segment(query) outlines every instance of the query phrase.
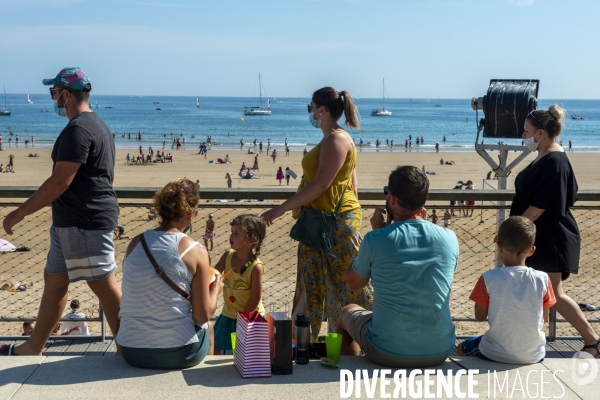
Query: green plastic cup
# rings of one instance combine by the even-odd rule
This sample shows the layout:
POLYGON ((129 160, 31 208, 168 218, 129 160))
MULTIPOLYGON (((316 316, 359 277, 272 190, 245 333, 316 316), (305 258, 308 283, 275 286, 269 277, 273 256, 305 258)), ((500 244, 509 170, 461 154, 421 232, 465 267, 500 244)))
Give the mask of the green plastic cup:
POLYGON ((340 360, 340 355, 342 342, 342 338, 343 338, 341 334, 333 333, 329 333, 325 335, 327 357, 334 360, 338 364, 340 360))
POLYGON ((232 331, 231 336, 232 354, 235 355, 236 339, 236 332, 233 332, 232 331))

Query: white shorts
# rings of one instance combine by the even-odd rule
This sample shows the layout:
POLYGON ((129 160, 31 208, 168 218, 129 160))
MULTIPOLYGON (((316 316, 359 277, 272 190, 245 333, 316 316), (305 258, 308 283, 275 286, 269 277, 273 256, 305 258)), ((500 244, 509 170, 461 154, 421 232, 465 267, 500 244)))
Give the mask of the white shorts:
POLYGON ((214 240, 215 236, 215 235, 214 231, 206 230, 204 235, 203 238, 205 240, 210 240, 210 241, 214 240))

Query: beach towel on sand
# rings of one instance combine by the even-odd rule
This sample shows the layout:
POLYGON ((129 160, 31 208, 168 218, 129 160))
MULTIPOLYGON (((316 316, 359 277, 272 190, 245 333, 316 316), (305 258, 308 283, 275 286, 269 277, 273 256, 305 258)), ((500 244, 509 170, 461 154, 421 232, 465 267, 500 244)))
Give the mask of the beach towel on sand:
POLYGON ((11 252, 16 251, 16 246, 15 246, 11 243, 3 239, 0 239, 0 251, 5 252, 11 252))

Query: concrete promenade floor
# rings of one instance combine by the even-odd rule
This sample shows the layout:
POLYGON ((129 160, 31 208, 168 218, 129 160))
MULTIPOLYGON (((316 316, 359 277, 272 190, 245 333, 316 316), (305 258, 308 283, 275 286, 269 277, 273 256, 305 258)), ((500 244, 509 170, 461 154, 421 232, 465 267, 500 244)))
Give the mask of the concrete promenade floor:
MULTIPOLYGON (((356 370, 368 370, 368 381, 360 380, 360 397, 356 393, 356 384, 340 383, 342 369, 330 370, 316 360, 307 365, 295 365, 293 375, 256 379, 242 379, 233 365, 232 356, 209 356, 199 365, 188 370, 168 371, 143 370, 130 367, 119 357, 114 356, 114 342, 88 342, 62 340, 49 342, 43 356, 35 357, 0 357, 0 399, 58 399, 73 398, 96 399, 195 399, 202 398, 227 399, 340 399, 342 389, 351 398, 384 398, 386 393, 392 397, 425 398, 425 380, 432 379, 428 391, 436 398, 469 398, 469 370, 473 376, 472 394, 482 398, 519 398, 600 399, 600 374, 588 384, 580 385, 577 380, 600 370, 600 358, 586 363, 587 367, 573 363, 571 357, 581 344, 577 341, 564 341, 548 342, 547 358, 541 363, 527 366, 493 363, 476 358, 452 356, 438 368, 436 373, 452 374, 450 396, 434 374, 428 378, 419 372, 412 383, 409 377, 411 370, 405 371, 404 394, 401 385, 397 387, 393 377, 396 370, 388 372, 389 385, 381 391, 381 378, 377 379, 372 397, 368 393, 375 371, 381 369, 364 357, 342 357, 340 367, 354 374, 356 370), (580 375, 574 376, 574 368, 580 375)), ((398 375, 398 383, 402 383, 402 375, 398 375)))

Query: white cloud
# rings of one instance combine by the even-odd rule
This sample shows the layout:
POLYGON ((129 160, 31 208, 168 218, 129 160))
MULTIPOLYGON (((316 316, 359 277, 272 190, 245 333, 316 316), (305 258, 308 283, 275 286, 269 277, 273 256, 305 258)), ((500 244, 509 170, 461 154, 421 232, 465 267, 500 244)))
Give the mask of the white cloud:
POLYGON ((508 4, 513 5, 515 5, 521 7, 526 7, 530 6, 534 4, 536 0, 508 0, 508 4))

